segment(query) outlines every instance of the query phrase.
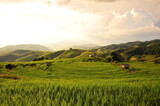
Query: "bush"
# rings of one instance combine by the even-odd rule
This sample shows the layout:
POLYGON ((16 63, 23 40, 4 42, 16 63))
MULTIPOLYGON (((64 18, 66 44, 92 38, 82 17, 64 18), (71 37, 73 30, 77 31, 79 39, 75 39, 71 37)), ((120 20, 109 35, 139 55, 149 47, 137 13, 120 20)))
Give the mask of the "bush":
POLYGON ((5 68, 10 70, 17 67, 18 66, 16 66, 12 64, 9 64, 5 65, 5 68))
POLYGON ((112 59, 112 61, 120 61, 120 62, 124 61, 123 57, 119 54, 115 52, 113 52, 111 53, 112 59))
POLYGON ((156 64, 160 64, 160 59, 158 60, 154 60, 155 65, 156 64))

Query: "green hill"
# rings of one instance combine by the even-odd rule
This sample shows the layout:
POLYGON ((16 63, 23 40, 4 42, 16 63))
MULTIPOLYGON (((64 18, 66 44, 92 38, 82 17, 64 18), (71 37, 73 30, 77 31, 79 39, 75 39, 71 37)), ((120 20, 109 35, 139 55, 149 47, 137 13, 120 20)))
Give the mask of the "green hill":
MULTIPOLYGON (((131 42, 120 44, 105 46, 98 49, 84 50, 78 49, 74 49, 70 48, 70 50, 62 50, 54 52, 46 51, 42 51, 44 52, 29 50, 17 50, 3 54, 4 55, 0 54, 0 62, 4 62, 23 61, 31 61, 35 60, 36 61, 52 59, 57 58, 85 58, 90 56, 88 55, 95 53, 96 55, 96 57, 105 59, 111 57, 111 53, 114 52, 118 53, 119 57, 120 55, 122 56, 124 60, 147 60, 148 61, 153 60, 151 61, 155 60, 160 57, 160 40, 153 40, 151 41, 147 41, 143 42, 139 41, 131 42), (133 58, 135 59, 132 59, 133 58)), ((36 49, 34 47, 34 45, 32 49, 36 49)), ((23 48, 25 49, 27 46, 23 48)), ((11 51, 14 47, 11 49, 10 49, 11 51)), ((1 54, 1 51, 0 52, 1 54)))
POLYGON ((87 52, 84 52, 80 55, 76 57, 78 58, 84 58, 89 57, 90 54, 96 54, 96 57, 99 57, 104 58, 110 54, 109 52, 93 52, 85 51, 87 52))
POLYGON ((130 58, 134 57, 138 59, 149 60, 153 60, 160 57, 160 42, 158 41, 153 41, 155 42, 148 43, 148 45, 146 44, 145 46, 137 47, 132 47, 130 48, 117 50, 116 52, 121 54, 124 58, 130 59, 130 58))
POLYGON ((64 52, 66 51, 64 50, 59 50, 61 51, 51 52, 45 53, 42 55, 36 58, 35 60, 39 60, 48 59, 53 59, 57 57, 63 53, 64 52))
POLYGON ((0 60, 7 61, 28 61, 30 62, 0 62, 0 102, 1 106, 19 106, 23 105, 30 106, 62 106, 60 105, 67 106, 160 106, 160 64, 156 64, 149 61, 153 61, 156 59, 160 59, 160 42, 156 40, 152 42, 148 41, 143 44, 139 44, 139 46, 133 46, 121 49, 111 50, 106 50, 110 52, 101 51, 91 52, 91 51, 76 49, 64 50, 53 52, 44 52, 28 50, 17 50, 0 56, 0 60), (147 59, 147 62, 135 61, 119 61, 122 55, 125 58, 134 60, 147 59), (130 66, 129 69, 122 69, 122 65, 127 64, 130 66), (30 61, 35 58, 46 59, 41 61, 30 61), (88 56, 93 53, 96 54, 96 57, 90 57, 88 56), (112 61, 98 61, 102 59, 110 60, 112 61), (54 60, 45 60, 48 58, 54 60), (86 57, 89 57, 88 61, 86 57), (58 59, 52 59, 54 58, 60 58, 58 59))
POLYGON ((15 61, 32 61, 36 58, 42 54, 43 53, 38 52, 37 53, 31 54, 21 58, 20 58, 15 61))
POLYGON ((15 50, 17 51, 13 51, 3 55, 0 55, 0 62, 7 62, 22 61, 32 61, 32 60, 40 55, 42 55, 43 52, 38 51, 24 50, 15 50))
POLYGON ((42 55, 36 58, 35 61, 43 60, 47 59, 45 60, 49 59, 60 58, 74 58, 80 55, 84 52, 86 52, 86 50, 75 49, 71 49, 69 50, 62 50, 54 52, 51 52, 45 53, 42 55))
POLYGON ((62 58, 73 58, 78 56, 82 54, 81 53, 85 52, 87 50, 74 49, 69 49, 71 50, 67 50, 64 52, 59 56, 57 57, 62 58))
POLYGON ((50 49, 44 46, 39 45, 35 44, 22 44, 20 45, 11 45, 0 48, 0 55, 5 54, 9 52, 11 52, 17 50, 29 50, 42 51, 52 51, 50 49))
POLYGON ((114 44, 105 46, 95 49, 91 49, 90 51, 99 51, 104 52, 112 50, 124 49, 132 47, 145 47, 154 43, 160 43, 160 40, 158 39, 154 40, 141 42, 141 41, 130 42, 118 44, 114 44))

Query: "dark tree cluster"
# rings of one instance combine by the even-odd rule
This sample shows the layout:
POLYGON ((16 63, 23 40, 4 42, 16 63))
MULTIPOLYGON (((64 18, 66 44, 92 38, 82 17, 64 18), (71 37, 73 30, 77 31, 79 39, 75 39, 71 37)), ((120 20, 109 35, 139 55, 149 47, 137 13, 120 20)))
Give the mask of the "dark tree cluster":
POLYGON ((42 55, 42 57, 37 58, 32 61, 38 61, 45 60, 45 59, 42 55))
POLYGON ((4 68, 11 70, 17 67, 17 65, 9 64, 8 64, 4 66, 6 67, 4 68))
POLYGON ((156 64, 160 64, 160 58, 159 60, 155 60, 154 63, 156 64))
POLYGON ((119 54, 115 52, 113 52, 111 53, 112 59, 112 61, 120 61, 120 62, 124 60, 122 56, 119 54))

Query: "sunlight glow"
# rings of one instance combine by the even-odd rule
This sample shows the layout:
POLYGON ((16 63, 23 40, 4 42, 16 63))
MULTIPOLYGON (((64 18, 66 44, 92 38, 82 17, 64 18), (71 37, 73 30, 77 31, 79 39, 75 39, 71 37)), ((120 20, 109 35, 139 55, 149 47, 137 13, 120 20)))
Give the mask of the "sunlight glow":
POLYGON ((51 7, 46 7, 45 5, 37 3, 33 3, 35 4, 23 4, 25 5, 20 4, 4 5, 0 6, 0 9, 4 9, 8 13, 4 15, 1 13, 0 21, 0 25, 1 33, 0 31, 1 39, 5 39, 5 42, 16 43, 16 44, 21 43, 47 43, 56 41, 70 40, 79 39, 83 39, 83 38, 72 30, 70 29, 74 29, 75 26, 73 26, 74 20, 73 22, 72 17, 79 17, 81 14, 75 12, 71 10, 64 7, 59 7, 58 5, 54 5, 51 7))
POLYGON ((159 39, 160 29, 160 12, 159 14, 160 7, 157 1, 149 0, 142 0, 138 2, 134 0, 99 0, 9 0, 8 2, 4 0, 0 1, 0 48, 2 45, 34 43, 39 44, 48 44, 58 42, 92 42, 93 44, 104 45, 108 44, 124 42, 125 39, 130 41, 137 40, 149 40, 154 38, 159 39), (115 38, 119 38, 116 41, 115 38), (143 2, 143 6, 141 5, 143 2))

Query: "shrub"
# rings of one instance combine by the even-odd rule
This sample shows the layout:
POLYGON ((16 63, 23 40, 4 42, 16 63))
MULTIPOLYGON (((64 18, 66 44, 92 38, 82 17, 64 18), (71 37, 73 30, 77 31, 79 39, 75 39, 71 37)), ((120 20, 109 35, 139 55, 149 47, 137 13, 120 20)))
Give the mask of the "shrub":
POLYGON ((123 57, 119 54, 115 52, 113 52, 111 53, 112 59, 112 61, 124 61, 123 57))
POLYGON ((6 66, 5 64, 5 68, 10 70, 17 67, 16 66, 16 65, 11 64, 7 64, 6 66))
POLYGON ((155 65, 156 64, 160 64, 160 59, 158 60, 154 60, 155 65))

